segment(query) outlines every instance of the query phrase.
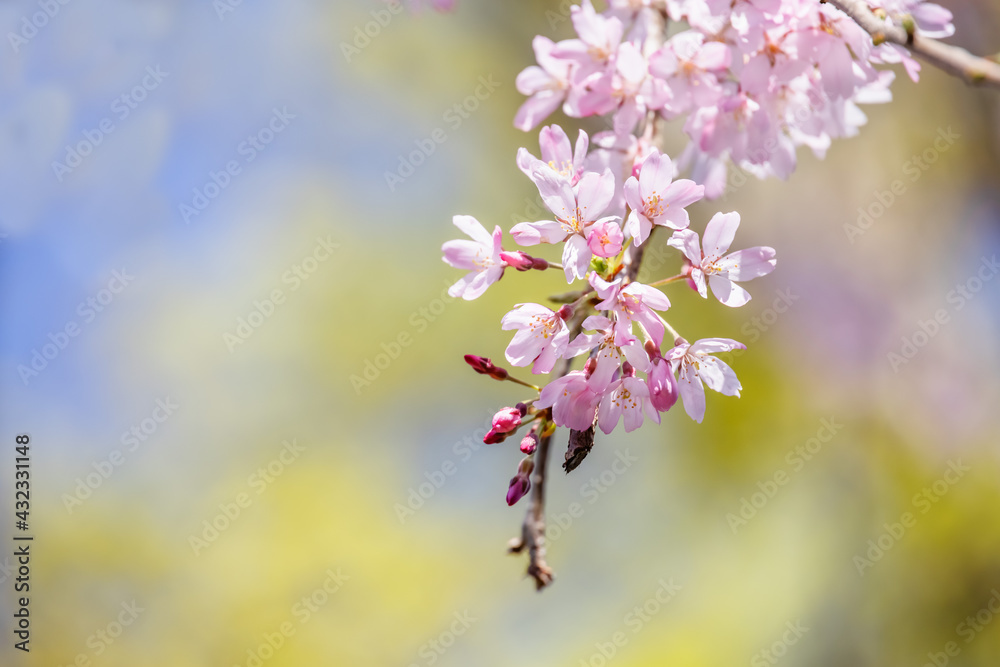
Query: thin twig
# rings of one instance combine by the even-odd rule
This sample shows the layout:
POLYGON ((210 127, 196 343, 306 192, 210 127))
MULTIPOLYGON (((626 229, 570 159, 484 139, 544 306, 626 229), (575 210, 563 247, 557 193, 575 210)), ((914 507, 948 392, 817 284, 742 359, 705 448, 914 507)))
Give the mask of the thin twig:
MULTIPOLYGON (((526 573, 534 579, 538 591, 553 582, 554 574, 546 562, 545 490, 549 452, 553 433, 546 434, 543 430, 538 447, 534 455, 534 468, 531 481, 532 485, 529 505, 522 525, 521 536, 511 540, 508 545, 508 553, 520 553, 527 548, 529 561, 526 573)), ((587 310, 582 309, 574 315, 570 339, 574 338, 582 332, 583 315, 587 310)), ((572 359, 563 359, 558 370, 554 375, 556 378, 565 376, 571 371, 572 359)), ((547 409, 543 422, 551 419, 551 409, 547 409)))
POLYGON ((961 48, 922 36, 918 33, 911 34, 904 27, 889 25, 873 13, 867 3, 862 0, 820 0, 835 6, 846 14, 871 35, 876 44, 883 42, 890 42, 904 47, 932 65, 952 75, 963 79, 967 84, 1000 89, 1000 63, 974 55, 961 48))

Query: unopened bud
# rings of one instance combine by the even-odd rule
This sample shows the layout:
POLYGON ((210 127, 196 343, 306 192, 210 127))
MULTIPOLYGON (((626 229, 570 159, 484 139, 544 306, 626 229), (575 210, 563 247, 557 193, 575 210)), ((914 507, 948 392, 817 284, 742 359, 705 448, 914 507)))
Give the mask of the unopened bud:
POLYGON ((527 494, 530 489, 530 481, 527 476, 523 476, 519 474, 511 479, 506 497, 506 501, 509 506, 513 506, 523 497, 527 494))
POLYGON ((464 356, 465 361, 472 367, 474 371, 480 374, 486 374, 497 380, 505 380, 508 376, 508 372, 503 368, 494 365, 490 359, 474 355, 468 354, 464 356))
POLYGON ((502 442, 507 438, 507 433, 499 431, 494 428, 489 431, 486 435, 483 440, 484 444, 497 444, 502 442))
POLYGON ((519 271, 526 271, 534 268, 535 259, 522 251, 514 251, 512 252, 501 252, 500 257, 507 265, 512 267, 519 271))
POLYGON ((549 268, 549 262, 543 258, 536 258, 532 258, 532 269, 539 270, 545 270, 549 268))
POLYGON ((653 364, 648 374, 647 383, 650 394, 650 402, 657 411, 664 412, 668 410, 676 403, 678 396, 678 386, 669 362, 661 358, 653 360, 653 364))
POLYGON ((521 425, 522 412, 518 408, 506 407, 497 412, 494 416, 492 422, 493 431, 504 434, 512 432, 521 425))
POLYGON ((539 441, 538 435, 534 430, 522 439, 520 446, 520 449, 524 454, 529 455, 533 454, 537 448, 539 441))

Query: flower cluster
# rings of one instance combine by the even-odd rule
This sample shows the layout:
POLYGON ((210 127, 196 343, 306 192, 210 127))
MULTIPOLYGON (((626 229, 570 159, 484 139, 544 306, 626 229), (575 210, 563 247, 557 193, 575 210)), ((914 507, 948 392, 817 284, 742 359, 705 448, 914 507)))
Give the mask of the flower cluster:
POLYGON ((751 299, 740 283, 771 273, 776 263, 774 249, 762 246, 728 253, 741 220, 737 213, 718 213, 708 222, 702 236, 691 228, 687 207, 703 198, 705 188, 687 179, 676 179, 673 161, 655 148, 629 166, 630 176, 619 186, 615 175, 590 148, 589 137, 582 130, 574 144, 558 125, 543 128, 539 136, 541 159, 521 148, 516 163, 535 185, 552 218, 518 223, 509 231, 513 241, 524 248, 542 244, 561 245, 562 264, 531 256, 522 250, 504 250, 504 234, 498 225, 491 233, 472 216, 456 215, 453 223, 470 238, 443 244, 444 262, 468 272, 450 288, 450 295, 470 300, 479 297, 511 267, 518 271, 560 269, 569 284, 585 281, 556 311, 538 303, 519 303, 501 318, 501 328, 515 332, 504 354, 508 362, 538 375, 551 374, 561 359, 564 370, 542 388, 517 379, 487 359, 470 355, 465 360, 479 373, 525 385, 538 392, 528 400, 497 411, 486 444, 500 443, 526 425, 531 429, 520 445, 525 455, 506 497, 512 505, 530 489, 530 462, 540 438, 559 425, 581 433, 596 427, 608 435, 621 423, 628 433, 648 420, 659 424, 661 413, 671 409, 679 397, 689 417, 701 423, 705 412, 705 387, 729 396, 738 396, 741 386, 733 370, 714 354, 744 348, 740 342, 723 338, 705 338, 689 344, 663 317, 672 304, 658 286, 685 282, 706 299, 709 289, 721 303, 737 308, 751 299), (680 275, 646 285, 636 280, 639 257, 658 226, 672 233, 666 245, 678 250, 683 263, 680 275), (574 357, 587 356, 579 370, 570 370, 574 357), (616 190, 623 192, 623 208, 614 204, 616 190))
MULTIPOLYGON (((613 130, 594 137, 605 161, 621 179, 619 155, 645 154, 649 142, 632 134, 644 114, 653 113, 667 120, 680 118, 690 142, 678 161, 711 199, 725 193, 729 163, 759 177, 789 177, 796 165, 796 147, 806 146, 821 158, 834 138, 853 136, 867 120, 858 104, 889 101, 894 73, 874 66, 901 63, 915 81, 921 67, 905 48, 890 43, 874 44, 871 36, 839 9, 817 0, 612 0, 606 12, 597 12, 589 0, 572 8, 572 22, 578 37, 557 42, 540 35, 533 42, 537 64, 522 70, 516 81, 519 91, 529 97, 517 113, 515 125, 524 131, 535 127, 560 106, 568 117, 613 114, 613 130), (656 38, 667 20, 687 24, 665 41, 656 38)), ((922 0, 868 0, 874 12, 891 25, 901 25, 930 38, 952 35, 951 12, 922 0)))

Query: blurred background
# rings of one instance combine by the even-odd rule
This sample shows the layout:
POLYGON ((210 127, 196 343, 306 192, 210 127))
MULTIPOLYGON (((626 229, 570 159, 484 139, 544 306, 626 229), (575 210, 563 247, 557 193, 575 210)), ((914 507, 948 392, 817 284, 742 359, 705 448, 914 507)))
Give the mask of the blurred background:
MULTIPOLYGON (((450 216, 471 213, 490 227, 536 218, 537 192, 513 164, 519 145, 537 153, 537 134, 514 131, 516 73, 534 61, 529 42, 536 33, 568 38, 572 29, 559 2, 461 0, 455 13, 389 13, 382 2, 51 2, 50 17, 33 32, 24 23, 46 3, 0 2, 0 194, 0 451, 3 665, 423 665, 995 665, 1000 654, 1000 386, 1000 94, 974 90, 927 67, 918 85, 899 73, 892 104, 866 108, 870 121, 857 138, 835 142, 823 162, 804 152, 790 182, 735 179, 727 198, 692 208, 695 230, 719 210, 742 213, 737 246, 773 245, 779 269, 750 286, 754 301, 734 311, 672 285, 671 322, 691 338, 727 335, 750 347, 730 360, 745 387, 742 399, 710 395, 703 425, 674 409, 658 427, 604 438, 570 477, 556 469, 549 486, 550 560, 558 579, 540 595, 524 577, 525 558, 504 555, 507 540, 519 533, 525 505, 506 507, 504 493, 520 457, 514 445, 478 446, 492 412, 525 396, 468 371, 462 353, 502 358, 509 336, 498 323, 511 304, 566 290, 560 274, 512 274, 474 303, 442 298, 459 273, 440 262, 440 243, 458 236, 450 216), (13 458, 15 433, 31 435, 31 653, 13 650, 13 458), (409 156, 434 135, 434 151, 414 165, 409 156)), ((1000 51, 1000 8, 994 3, 942 0, 955 14, 956 42, 980 54, 1000 51)), ((644 277, 674 275, 677 255, 664 253, 644 277)), ((668 153, 683 148, 679 127, 668 127, 668 153)), ((568 131, 604 129, 557 115, 568 131)))

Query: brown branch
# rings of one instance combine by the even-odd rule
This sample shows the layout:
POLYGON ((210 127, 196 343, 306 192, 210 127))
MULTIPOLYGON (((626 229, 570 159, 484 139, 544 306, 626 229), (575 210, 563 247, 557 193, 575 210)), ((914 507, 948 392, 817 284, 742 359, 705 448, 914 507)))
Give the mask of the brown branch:
MULTIPOLYGON (((512 539, 508 544, 508 553, 520 553, 527 548, 529 561, 526 573, 534 579, 538 591, 553 582, 554 574, 545 561, 546 550, 545 519, 545 488, 547 477, 547 469, 552 433, 545 435, 544 426, 538 447, 534 455, 534 468, 531 480, 532 485, 529 506, 522 524, 521 536, 512 539)), ((582 324, 589 307, 580 307, 573 316, 570 339, 574 338, 582 332, 582 324)), ((562 377, 568 374, 572 366, 572 359, 561 359, 561 365, 554 377, 562 377)), ((547 409, 543 422, 551 421, 551 409, 547 409)))
POLYGON ((552 437, 551 433, 541 437, 535 455, 535 466, 532 475, 532 484, 530 504, 523 523, 521 536, 510 541, 508 548, 508 553, 520 553, 527 548, 529 561, 527 574, 535 580, 536 590, 541 590, 553 581, 554 574, 545 562, 546 548, 545 523, 545 493, 546 471, 549 450, 552 437))
POLYGON ((916 34, 911 34, 903 26, 891 26, 874 14, 865 0, 820 0, 835 6, 846 14, 871 35, 876 44, 889 42, 902 46, 932 65, 954 76, 961 78, 969 85, 990 87, 1000 90, 1000 63, 974 55, 961 48, 916 34))

